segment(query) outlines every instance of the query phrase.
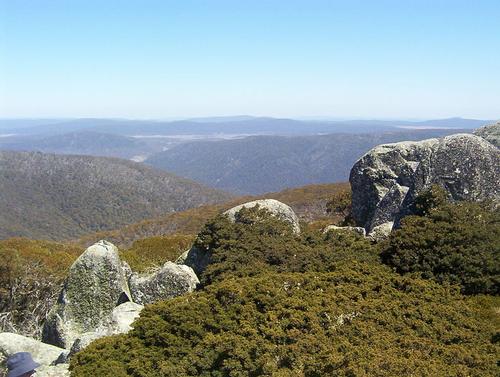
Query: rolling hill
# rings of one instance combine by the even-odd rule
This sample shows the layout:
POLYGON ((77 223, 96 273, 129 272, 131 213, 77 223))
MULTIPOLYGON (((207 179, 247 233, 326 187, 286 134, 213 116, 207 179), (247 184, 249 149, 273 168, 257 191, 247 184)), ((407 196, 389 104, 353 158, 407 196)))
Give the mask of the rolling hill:
POLYGON ((222 202, 231 197, 229 194, 208 188, 195 182, 130 161, 113 158, 45 154, 37 152, 5 152, 0 152, 0 238, 19 236, 31 238, 59 240, 73 238, 91 232, 116 228, 148 218, 183 210, 204 204, 222 202))
POLYGON ((347 181, 350 170, 356 160, 376 145, 407 140, 420 140, 433 137, 438 137, 458 132, 457 130, 442 129, 440 130, 414 130, 383 132, 364 134, 338 134, 299 136, 256 136, 237 140, 203 141, 184 143, 150 157, 144 162, 157 168, 172 172, 216 188, 240 194, 258 194, 311 184, 316 184, 347 181))

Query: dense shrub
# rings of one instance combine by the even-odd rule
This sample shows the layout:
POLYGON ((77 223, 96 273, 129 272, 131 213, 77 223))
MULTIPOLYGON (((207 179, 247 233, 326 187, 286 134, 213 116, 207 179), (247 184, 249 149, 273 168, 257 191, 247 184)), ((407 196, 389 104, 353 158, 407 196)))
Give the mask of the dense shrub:
POLYGON ((338 263, 335 273, 267 273, 251 278, 230 279, 208 286, 202 291, 146 307, 131 333, 98 340, 71 360, 72 376, 81 377, 101 375, 114 376, 312 376, 497 376, 496 357, 500 351, 498 343, 494 343, 494 325, 479 316, 475 301, 460 295, 457 290, 428 281, 398 275, 381 266, 352 261, 338 263))
POLYGON ((422 198, 419 208, 424 216, 409 216, 403 220, 401 228, 391 234, 387 241, 382 246, 382 257, 384 262, 393 267, 400 273, 417 272, 421 273, 423 277, 433 279, 441 283, 460 284, 463 293, 468 294, 486 293, 493 294, 500 294, 500 211, 484 204, 466 202, 448 203, 441 199, 427 195, 422 198))
POLYGON ((36 241, 17 238, 0 241, 0 331, 11 331, 39 338, 41 325, 48 311, 57 298, 63 281, 70 266, 82 250, 72 245, 46 241, 36 241))
POLYGON ((243 209, 237 215, 237 221, 232 223, 224 216, 220 216, 209 222, 200 233, 195 243, 196 248, 210 253, 212 262, 201 276, 202 283, 206 284, 232 277, 254 276, 265 271, 282 272, 333 271, 338 261, 354 259, 378 263, 378 256, 368 240, 354 233, 344 232, 331 232, 324 234, 320 232, 306 231, 299 235, 293 233, 289 223, 278 219, 265 210, 255 207, 250 209, 243 209))

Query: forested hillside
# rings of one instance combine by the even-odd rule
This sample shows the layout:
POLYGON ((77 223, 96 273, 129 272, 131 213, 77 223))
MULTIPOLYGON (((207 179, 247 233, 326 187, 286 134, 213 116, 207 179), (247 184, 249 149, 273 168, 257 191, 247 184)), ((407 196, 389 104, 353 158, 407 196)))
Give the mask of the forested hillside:
POLYGON ((222 211, 251 200, 265 198, 272 198, 286 203, 292 207, 302 221, 307 222, 318 222, 319 226, 338 221, 340 213, 327 213, 327 203, 337 195, 344 196, 350 192, 350 187, 348 183, 336 183, 334 184, 312 185, 281 191, 274 193, 268 193, 261 196, 249 196, 239 197, 220 204, 206 205, 145 220, 114 230, 91 233, 80 238, 76 241, 83 246, 87 246, 101 239, 106 239, 122 247, 129 247, 134 241, 149 237, 162 236, 175 234, 194 235, 198 233, 206 222, 222 211))
POLYGON ((221 202, 231 198, 228 194, 208 188, 186 179, 139 164, 125 160, 84 156, 68 156, 37 153, 11 152, 0 152, 0 238, 23 236, 36 239, 52 239, 57 240, 73 238, 89 232, 117 228, 143 219, 183 210, 204 204, 221 202))

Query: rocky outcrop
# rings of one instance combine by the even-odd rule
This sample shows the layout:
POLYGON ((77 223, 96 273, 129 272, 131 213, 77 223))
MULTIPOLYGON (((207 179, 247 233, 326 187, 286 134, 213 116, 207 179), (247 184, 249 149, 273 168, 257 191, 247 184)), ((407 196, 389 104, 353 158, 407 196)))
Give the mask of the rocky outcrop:
POLYGON ((199 283, 198 279, 192 268, 185 265, 181 265, 170 262, 167 262, 160 268, 151 274, 133 274, 130 279, 129 283, 130 289, 134 302, 141 304, 148 304, 160 300, 169 299, 193 291, 199 283))
POLYGON ((375 231, 377 239, 387 234, 394 226, 398 226, 401 219, 411 213, 411 207, 417 195, 434 184, 442 186, 453 200, 480 200, 487 199, 500 200, 500 151, 481 137, 468 134, 458 134, 439 139, 431 139, 418 142, 409 142, 381 145, 373 149, 359 159, 351 170, 350 179, 352 190, 352 211, 354 219, 371 234, 375 231))
POLYGON ((63 289, 56 305, 49 315, 43 331, 43 340, 48 343, 65 348, 71 347, 73 343, 81 334, 94 331, 106 324, 116 306, 131 299, 126 277, 117 249, 113 244, 105 241, 100 241, 87 249, 74 263, 71 267, 63 289))
POLYGON ((474 134, 483 138, 498 148, 500 148, 500 121, 494 124, 488 125, 480 128, 475 131, 474 134))
POLYGON ((295 233, 300 233, 299 219, 292 209, 287 205, 277 200, 273 199, 263 199, 245 203, 232 208, 223 213, 232 221, 236 221, 236 214, 243 208, 252 208, 258 205, 259 208, 268 210, 271 214, 282 220, 286 221, 290 223, 295 233))

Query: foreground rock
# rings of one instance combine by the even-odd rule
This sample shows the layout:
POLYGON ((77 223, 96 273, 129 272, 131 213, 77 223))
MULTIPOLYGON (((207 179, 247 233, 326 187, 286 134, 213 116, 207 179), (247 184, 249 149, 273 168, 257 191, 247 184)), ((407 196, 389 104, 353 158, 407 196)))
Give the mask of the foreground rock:
POLYGON ((483 138, 498 148, 500 148, 500 121, 497 123, 479 128, 474 133, 474 134, 483 138))
POLYGON ((69 348, 82 333, 92 332, 108 323, 110 316, 117 305, 130 300, 130 294, 124 269, 116 247, 111 243, 104 241, 100 241, 88 248, 74 263, 71 267, 66 281, 57 303, 49 315, 43 331, 43 341, 64 348, 69 348))
POLYGON ((42 365, 37 370, 36 376, 49 377, 51 376, 56 377, 69 376, 67 365, 59 366, 55 366, 51 365, 58 359, 60 355, 66 351, 64 349, 43 343, 39 341, 13 333, 0 333, 0 364, 3 364, 9 356, 18 352, 30 352, 34 360, 42 365))
POLYGON ((191 292, 195 289, 199 281, 192 268, 185 265, 181 265, 170 262, 167 262, 158 270, 151 274, 145 275, 133 274, 130 279, 129 283, 130 289, 134 302, 141 304, 149 304, 159 300, 163 300, 168 299, 191 292))
POLYGON ((279 201, 272 199, 263 199, 245 203, 232 208, 223 213, 232 221, 236 221, 236 214, 243 208, 252 208, 258 205, 262 210, 262 208, 267 210, 273 215, 282 220, 286 221, 290 223, 295 233, 300 233, 299 219, 293 210, 287 205, 279 201))
POLYGON ((43 365, 49 365, 55 361, 64 350, 64 349, 51 345, 43 343, 34 339, 12 333, 0 333, 0 352, 6 357, 18 352, 30 352, 33 358, 39 363, 43 365))
POLYGON ((394 226, 398 226, 401 219, 411 213, 411 207, 417 195, 434 184, 442 186, 453 200, 467 200, 500 199, 500 151, 487 141, 478 136, 466 134, 458 134, 439 139, 431 139, 418 142, 405 142, 378 146, 359 159, 351 170, 350 179, 352 190, 352 211, 355 221, 370 233, 374 232, 377 239, 387 235, 394 226))

